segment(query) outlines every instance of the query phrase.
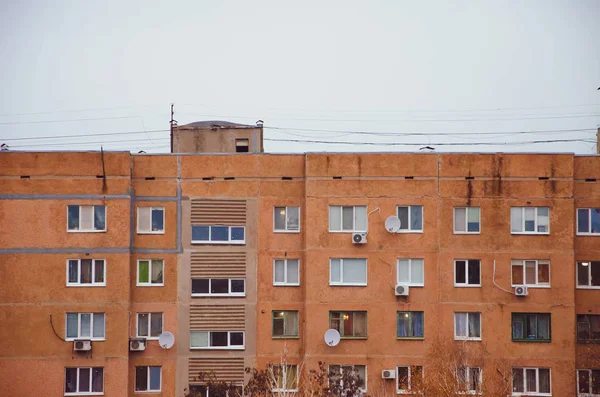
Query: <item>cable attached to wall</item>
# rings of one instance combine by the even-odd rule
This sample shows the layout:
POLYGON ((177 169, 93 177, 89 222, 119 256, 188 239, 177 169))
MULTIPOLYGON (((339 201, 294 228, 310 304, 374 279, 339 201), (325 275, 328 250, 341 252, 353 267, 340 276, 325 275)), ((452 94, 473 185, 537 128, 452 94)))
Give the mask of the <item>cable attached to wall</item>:
POLYGON ((50 314, 49 317, 51 327, 53 331, 57 338, 59 338, 61 341, 66 342, 66 340, 59 336, 59 335, 56 331, 54 325, 53 326, 52 314, 50 314))
POLYGON ((501 290, 514 295, 514 292, 503 288, 498 285, 495 280, 496 268, 496 260, 494 260, 493 265, 493 276, 492 280, 494 285, 501 290))

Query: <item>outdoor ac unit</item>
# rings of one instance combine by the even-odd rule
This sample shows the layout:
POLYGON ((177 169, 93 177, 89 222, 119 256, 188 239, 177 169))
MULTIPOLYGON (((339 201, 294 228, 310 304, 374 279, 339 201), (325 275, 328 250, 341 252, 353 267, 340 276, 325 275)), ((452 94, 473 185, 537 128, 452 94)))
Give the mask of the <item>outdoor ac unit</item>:
POLYGON ((144 351, 146 343, 145 339, 130 339, 129 342, 129 350, 132 351, 144 351))
POLYGON ((364 244, 367 242, 367 238, 366 233, 353 233, 352 238, 353 243, 356 244, 364 244))
POLYGON ((382 373, 382 379, 394 379, 395 377, 395 370, 393 369, 389 369, 387 370, 383 370, 382 373))
POLYGON ((516 286, 514 290, 516 296, 527 296, 528 294, 528 290, 527 286, 521 285, 517 286, 516 286))
POLYGON ((397 284, 395 287, 395 295, 398 296, 408 296, 409 294, 409 286, 405 284, 397 284))
POLYGON ((74 351, 91 351, 92 347, 92 344, 90 340, 75 340, 73 345, 74 349, 74 351))

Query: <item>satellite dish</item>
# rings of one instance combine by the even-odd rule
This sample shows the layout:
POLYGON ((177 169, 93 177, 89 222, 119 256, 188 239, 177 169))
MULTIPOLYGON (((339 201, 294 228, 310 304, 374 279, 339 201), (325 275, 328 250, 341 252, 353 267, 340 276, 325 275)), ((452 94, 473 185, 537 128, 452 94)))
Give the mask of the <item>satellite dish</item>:
POLYGON ((339 344, 340 340, 340 335, 338 331, 334 329, 330 329, 325 332, 324 338, 327 345, 331 346, 335 346, 339 344))
POLYGON ((392 233, 396 233, 400 231, 401 225, 401 220, 396 216, 390 216, 386 219, 385 223, 385 227, 388 232, 392 233))
POLYGON ((174 344, 175 340, 174 335, 170 332, 163 332, 159 337, 158 342, 159 340, 159 345, 164 349, 170 349, 174 344))

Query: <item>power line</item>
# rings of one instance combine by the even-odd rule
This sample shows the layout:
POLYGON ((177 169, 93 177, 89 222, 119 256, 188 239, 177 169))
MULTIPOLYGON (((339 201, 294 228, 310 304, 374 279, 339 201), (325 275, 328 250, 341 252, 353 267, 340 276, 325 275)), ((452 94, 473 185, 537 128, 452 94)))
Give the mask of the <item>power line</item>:
MULTIPOLYGON (((84 142, 74 142, 52 143, 48 143, 44 144, 44 143, 37 145, 20 145, 10 146, 10 148, 15 148, 34 147, 38 146, 42 147, 51 146, 62 146, 85 145, 99 145, 119 143, 144 142, 147 140, 143 139, 134 139, 132 140, 128 140, 106 141, 84 142)), ((168 140, 171 138, 160 138, 154 139, 155 141, 162 140, 168 140)))
POLYGON ((69 138, 82 137, 99 136, 122 135, 140 134, 149 133, 168 132, 168 129, 161 130, 138 131, 120 132, 107 133, 85 134, 66 135, 60 136, 45 136, 17 138, 7 138, 9 139, 0 138, 1 141, 13 141, 28 140, 51 139, 69 138))
POLYGON ((28 112, 24 113, 0 114, 0 117, 27 116, 30 115, 58 114, 56 113, 76 113, 81 112, 104 111, 117 110, 137 108, 142 107, 163 106, 163 104, 150 104, 146 105, 135 105, 114 107, 100 108, 77 109, 67 110, 44 111, 40 112, 28 112))
POLYGON ((546 140, 511 142, 445 142, 437 143, 429 142, 425 143, 399 142, 383 142, 379 143, 373 142, 358 142, 336 141, 308 140, 285 139, 265 138, 265 141, 291 142, 306 143, 329 144, 363 145, 382 146, 470 146, 493 145, 510 145, 529 144, 552 143, 579 142, 586 142, 593 143, 593 140, 585 139, 568 139, 546 140))
POLYGON ((59 120, 54 120, 32 121, 8 122, 0 122, 0 125, 8 125, 29 124, 52 123, 73 122, 88 121, 109 120, 124 119, 128 119, 137 118, 137 116, 123 116, 119 117, 114 117, 92 118, 75 119, 59 120))

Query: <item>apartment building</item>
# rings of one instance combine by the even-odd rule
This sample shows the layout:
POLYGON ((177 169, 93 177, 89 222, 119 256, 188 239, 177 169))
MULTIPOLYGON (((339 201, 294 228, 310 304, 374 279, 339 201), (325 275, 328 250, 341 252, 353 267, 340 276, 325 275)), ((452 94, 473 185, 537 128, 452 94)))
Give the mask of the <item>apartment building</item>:
MULTIPOLYGON (((428 375, 427 352, 434 340, 463 345, 487 362, 504 361, 510 368, 513 395, 563 396, 599 394, 600 321, 600 157, 567 154, 349 153, 263 154, 261 127, 217 122, 205 122, 174 128, 173 154, 152 155, 123 152, 2 152, 0 158, 0 390, 9 395, 183 396, 190 387, 204 390, 197 374, 208 370, 221 379, 242 384, 245 368, 280 363, 284 349, 288 364, 315 368, 320 360, 339 372, 352 368, 365 380, 364 392, 410 393, 411 378, 428 375), (336 329, 342 338, 336 346, 327 345, 323 336, 328 329, 336 329), (159 336, 172 333, 174 345, 160 345, 159 336), (399 225, 385 224, 389 217, 400 219, 399 225)), ((470 380, 474 390, 487 373, 479 362, 467 363, 461 376, 470 380)), ((295 389, 296 382, 282 379, 281 389, 295 389)))

